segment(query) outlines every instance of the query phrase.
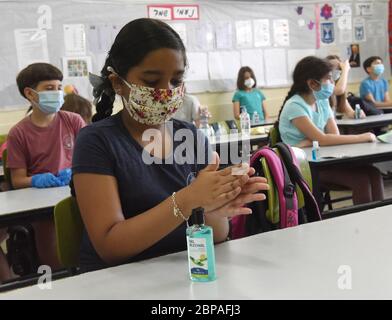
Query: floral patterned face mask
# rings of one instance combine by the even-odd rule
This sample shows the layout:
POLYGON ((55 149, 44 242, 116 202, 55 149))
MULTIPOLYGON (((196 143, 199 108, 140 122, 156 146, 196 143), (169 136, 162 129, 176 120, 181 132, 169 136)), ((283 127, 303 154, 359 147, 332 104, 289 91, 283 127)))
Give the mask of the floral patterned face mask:
POLYGON ((123 102, 126 109, 132 118, 142 124, 151 125, 156 125, 164 123, 171 118, 178 109, 182 107, 184 94, 184 86, 183 84, 173 89, 157 89, 128 83, 128 82, 122 79, 125 84, 129 87, 130 90, 128 102, 123 97, 123 102))

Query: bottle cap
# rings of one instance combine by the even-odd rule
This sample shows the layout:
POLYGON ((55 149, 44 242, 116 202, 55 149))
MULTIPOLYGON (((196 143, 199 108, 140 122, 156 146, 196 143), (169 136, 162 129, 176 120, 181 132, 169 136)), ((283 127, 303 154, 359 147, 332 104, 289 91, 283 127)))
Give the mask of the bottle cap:
POLYGON ((317 141, 313 141, 313 148, 319 148, 319 142, 317 141))
POLYGON ((204 224, 204 208, 200 207, 193 209, 189 220, 191 225, 198 224, 196 225, 200 225, 204 224))

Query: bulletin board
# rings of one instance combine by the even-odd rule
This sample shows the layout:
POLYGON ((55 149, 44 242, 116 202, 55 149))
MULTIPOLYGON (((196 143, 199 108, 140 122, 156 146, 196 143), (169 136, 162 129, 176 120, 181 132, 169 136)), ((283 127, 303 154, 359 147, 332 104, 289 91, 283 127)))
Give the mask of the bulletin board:
MULTIPOLYGON (((108 51, 116 35, 123 25, 134 19, 148 16, 165 20, 180 34, 187 48, 188 67, 186 77, 187 90, 192 93, 230 91, 235 89, 238 70, 241 66, 248 65, 255 71, 258 87, 281 87, 290 85, 292 72, 297 61, 307 55, 325 56, 329 54, 337 54, 344 58, 351 57, 351 44, 359 45, 360 65, 368 56, 378 55, 383 58, 386 69, 385 77, 390 78, 389 46, 387 41, 388 29, 388 0, 366 1, 243 1, 166 1, 92 0, 53 0, 46 2, 31 0, 21 1, 0 1, 0 29, 2 33, 2 44, 0 48, 0 110, 19 107, 25 104, 16 87, 15 79, 17 72, 32 62, 51 62, 64 72, 64 85, 73 84, 81 95, 92 98, 91 87, 88 81, 88 72, 99 73, 104 63, 108 51)), ((351 68, 349 81, 360 81, 367 75, 360 66, 351 68)))

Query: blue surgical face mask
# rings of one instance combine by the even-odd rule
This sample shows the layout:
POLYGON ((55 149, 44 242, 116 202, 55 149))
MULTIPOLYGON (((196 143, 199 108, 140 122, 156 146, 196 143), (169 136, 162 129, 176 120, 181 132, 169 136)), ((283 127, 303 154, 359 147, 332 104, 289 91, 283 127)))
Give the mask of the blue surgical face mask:
POLYGON ((385 68, 383 64, 377 64, 373 66, 373 70, 374 74, 378 76, 384 73, 385 68))
POLYGON ((58 112, 62 106, 64 102, 64 95, 62 90, 58 90, 54 91, 50 90, 46 91, 42 91, 38 92, 34 90, 38 95, 39 99, 38 104, 39 109, 43 112, 47 114, 52 114, 58 112))
POLYGON ((318 80, 317 82, 321 84, 321 87, 319 91, 312 90, 313 92, 313 94, 316 100, 325 100, 327 99, 333 94, 334 88, 335 87, 333 83, 329 82, 325 83, 320 83, 318 80))

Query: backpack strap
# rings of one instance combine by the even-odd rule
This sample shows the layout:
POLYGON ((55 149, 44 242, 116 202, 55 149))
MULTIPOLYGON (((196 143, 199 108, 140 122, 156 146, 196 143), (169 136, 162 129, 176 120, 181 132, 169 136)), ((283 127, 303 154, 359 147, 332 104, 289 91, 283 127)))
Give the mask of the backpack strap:
POLYGON ((290 146, 282 142, 276 144, 278 150, 287 169, 292 181, 299 186, 303 194, 307 216, 310 222, 318 221, 322 220, 319 207, 312 193, 308 184, 304 178, 301 172, 294 152, 290 146))

